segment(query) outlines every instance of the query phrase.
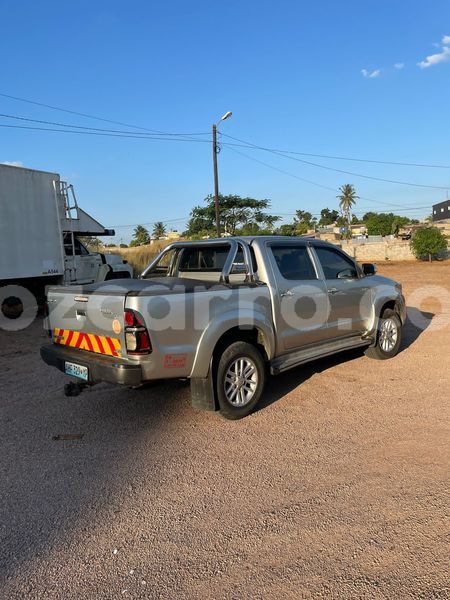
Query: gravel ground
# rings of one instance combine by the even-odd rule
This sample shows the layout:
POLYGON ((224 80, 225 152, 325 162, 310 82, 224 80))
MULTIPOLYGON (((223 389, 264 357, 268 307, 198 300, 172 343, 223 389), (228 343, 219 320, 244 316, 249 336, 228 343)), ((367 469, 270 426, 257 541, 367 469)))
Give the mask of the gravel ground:
POLYGON ((412 317, 424 310, 426 330, 407 324, 401 353, 393 361, 372 361, 358 351, 320 361, 272 379, 262 408, 241 422, 224 421, 214 414, 195 412, 189 405, 189 386, 180 382, 162 382, 137 392, 102 384, 73 399, 63 397, 64 375, 40 362, 37 349, 45 339, 40 321, 19 334, 0 332, 0 598, 420 598, 450 598, 447 559, 449 468, 450 326, 443 323, 450 318, 450 264, 401 264, 381 266, 380 271, 403 282, 412 317), (428 297, 420 304, 416 288, 427 285, 446 287, 448 298, 443 303, 428 297), (55 435, 80 434, 80 439, 54 440, 55 435))

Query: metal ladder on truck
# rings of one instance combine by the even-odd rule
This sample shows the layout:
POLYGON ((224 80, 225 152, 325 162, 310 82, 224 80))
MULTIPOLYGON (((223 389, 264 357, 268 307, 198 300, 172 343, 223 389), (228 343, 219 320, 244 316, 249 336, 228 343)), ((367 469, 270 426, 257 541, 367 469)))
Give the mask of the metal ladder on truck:
POLYGON ((54 180, 55 196, 57 203, 63 237, 65 267, 64 272, 64 282, 67 284, 76 281, 77 276, 75 264, 75 247, 74 222, 79 220, 78 206, 73 185, 61 180, 54 180), (72 260, 66 260, 71 256, 65 255, 65 250, 67 245, 66 241, 69 234, 72 250, 71 255, 72 260))

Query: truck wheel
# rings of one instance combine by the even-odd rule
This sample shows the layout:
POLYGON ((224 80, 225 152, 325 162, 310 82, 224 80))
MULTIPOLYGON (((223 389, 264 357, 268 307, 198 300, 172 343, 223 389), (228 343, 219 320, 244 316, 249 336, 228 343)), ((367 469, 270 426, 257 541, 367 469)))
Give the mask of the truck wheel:
POLYGON ((1 306, 1 311, 6 318, 11 319, 17 319, 23 314, 24 308, 22 301, 19 297, 10 296, 4 300, 1 306))
POLYGON ((376 345, 367 349, 365 353, 368 357, 375 359, 382 360, 388 359, 393 357, 398 353, 401 343, 402 325, 399 317, 396 312, 390 309, 386 309, 383 313, 379 321, 376 345))
POLYGON ((256 347, 246 342, 239 341, 231 344, 223 353, 218 364, 216 374, 216 387, 221 416, 227 419, 236 420, 247 416, 257 404, 262 394, 265 384, 266 372, 263 357, 256 347))

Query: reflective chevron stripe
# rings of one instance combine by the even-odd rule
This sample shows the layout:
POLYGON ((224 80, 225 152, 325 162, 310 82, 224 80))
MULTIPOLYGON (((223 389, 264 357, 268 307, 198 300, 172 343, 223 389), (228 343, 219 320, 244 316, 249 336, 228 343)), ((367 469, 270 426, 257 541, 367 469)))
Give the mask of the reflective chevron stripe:
POLYGON ((70 330, 55 328, 53 334, 54 343, 92 352, 112 356, 121 357, 121 344, 119 338, 112 338, 108 336, 103 336, 82 332, 78 332, 70 330))

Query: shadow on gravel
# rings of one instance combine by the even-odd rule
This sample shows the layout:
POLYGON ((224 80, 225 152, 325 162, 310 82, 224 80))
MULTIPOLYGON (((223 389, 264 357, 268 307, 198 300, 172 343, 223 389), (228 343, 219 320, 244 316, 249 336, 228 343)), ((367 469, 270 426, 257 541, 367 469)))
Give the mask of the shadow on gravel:
POLYGON ((407 320, 402 333, 402 344, 400 350, 400 352, 410 347, 430 325, 435 315, 434 313, 420 311, 417 307, 407 307, 407 320))
MULTIPOLYGON (((306 381, 313 375, 322 372, 339 364, 360 358, 363 354, 364 350, 358 349, 342 352, 332 356, 316 360, 277 376, 269 378, 266 392, 255 410, 257 412, 269 406, 282 398, 287 394, 306 381)), ((402 342, 399 353, 410 347, 429 326, 434 316, 434 313, 424 312, 414 307, 407 307, 408 317, 402 332, 402 342)))
POLYGON ((338 353, 338 354, 313 361, 292 369, 286 372, 276 376, 271 376, 268 381, 267 388, 262 399, 257 406, 254 412, 262 410, 281 399, 306 381, 315 374, 320 373, 339 364, 351 361, 361 357, 364 351, 359 348, 352 350, 338 353))
MULTIPOLYGON (((42 377, 21 382, 2 391, 0 405, 0 594, 4 582, 22 576, 23 570, 59 547, 69 547, 74 530, 81 531, 88 539, 97 524, 113 519, 121 509, 121 503, 142 473, 148 473, 148 484, 151 490, 150 498, 157 495, 164 480, 162 473, 169 468, 170 456, 165 455, 169 430, 191 410, 188 404, 188 390, 178 382, 162 382, 147 390, 118 389, 102 384, 76 398, 65 398, 61 389, 65 380, 42 369, 34 352, 30 359, 30 369, 40 373, 42 377)), ((111 548, 98 548, 98 556, 103 557, 110 554, 118 540, 111 539, 111 548)), ((25 339, 26 334, 20 332, 15 336, 25 339)), ((13 369, 18 358, 11 359, 13 369)))
MULTIPOLYGON (((37 351, 41 339, 36 325, 36 338, 31 345, 28 331, 11 335, 0 331, 0 348, 8 348, 7 356, 0 356, 0 366, 21 374, 19 378, 10 379, 2 389, 0 405, 0 443, 1 447, 0 480, 0 577, 18 577, 24 565, 57 548, 59 543, 70 544, 73 530, 80 529, 89 537, 92 526, 101 520, 112 519, 128 489, 144 470, 148 475, 147 486, 157 495, 171 460, 167 445, 177 421, 194 421, 200 417, 190 408, 188 387, 182 382, 161 382, 154 384, 147 390, 121 390, 105 385, 98 386, 74 399, 65 399, 62 390, 64 379, 42 368, 37 351), (22 346, 30 349, 25 369, 19 350, 22 346)), ((269 380, 259 411, 280 399, 313 375, 341 363, 361 358, 362 350, 353 350, 313 362, 269 380)), ((434 315, 410 307, 410 317, 404 329, 402 349, 410 347, 429 325, 434 315)), ((110 550, 99 549, 99 555, 110 550)))

